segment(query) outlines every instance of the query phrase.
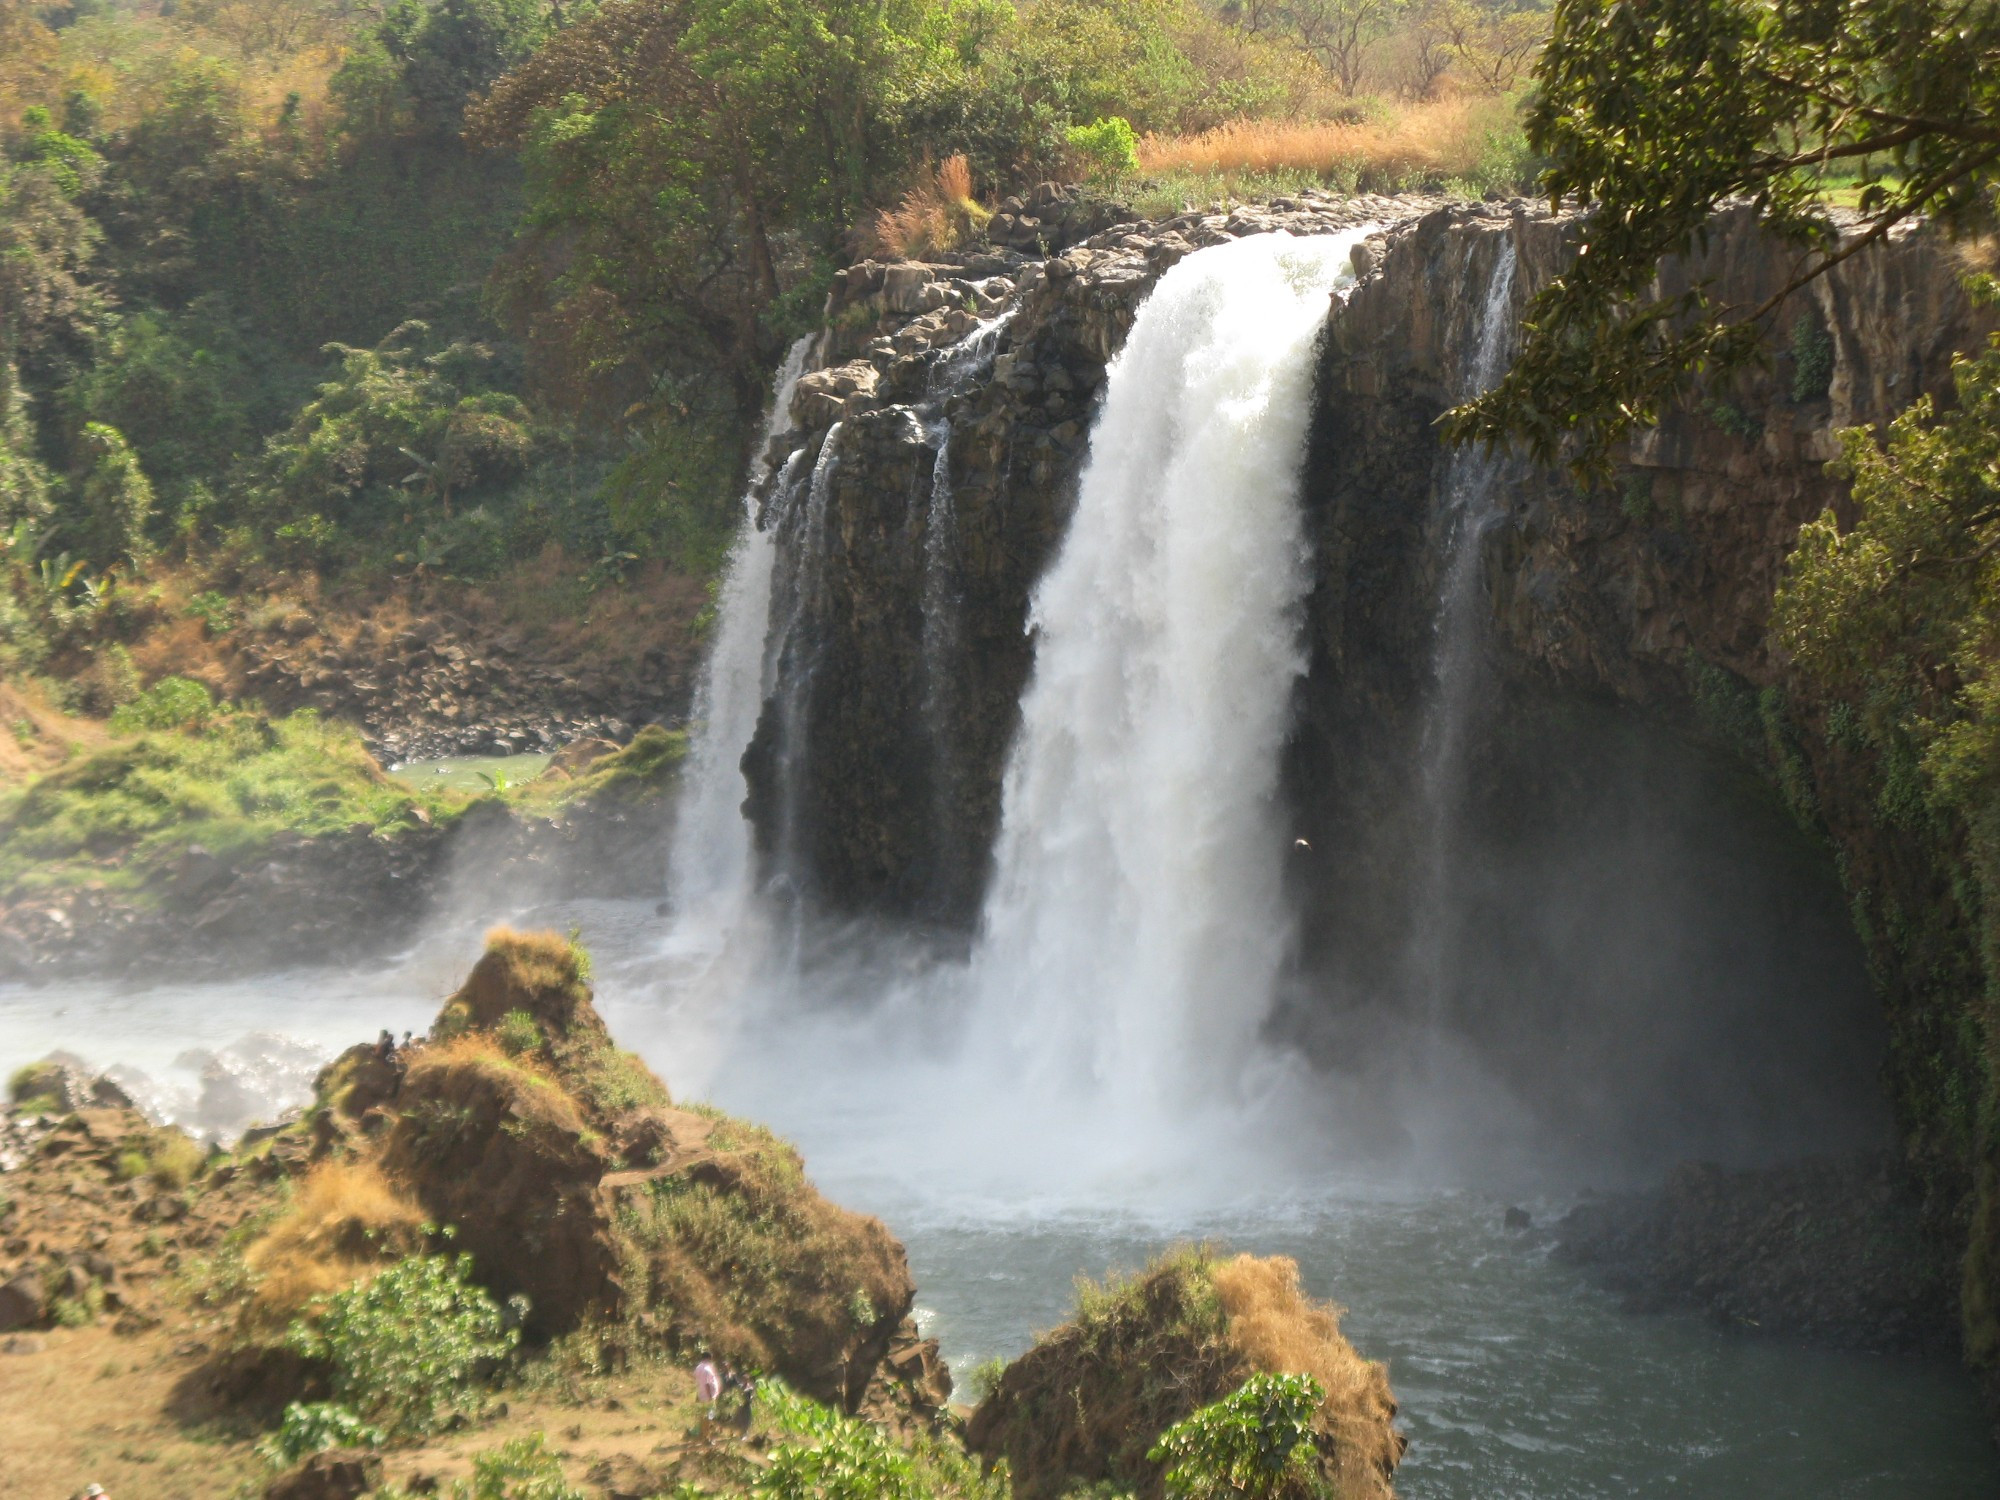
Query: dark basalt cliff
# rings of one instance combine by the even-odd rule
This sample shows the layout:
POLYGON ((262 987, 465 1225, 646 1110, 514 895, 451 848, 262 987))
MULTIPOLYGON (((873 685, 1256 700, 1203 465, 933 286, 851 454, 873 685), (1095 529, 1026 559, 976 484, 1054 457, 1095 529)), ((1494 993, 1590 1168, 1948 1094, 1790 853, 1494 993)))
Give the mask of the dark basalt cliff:
MULTIPOLYGON (((1631 440, 1611 484, 1593 489, 1500 455, 1472 476, 1486 489, 1471 629, 1475 685, 1454 708, 1467 747, 1448 797, 1419 782, 1436 757, 1440 598, 1465 459, 1440 445, 1435 419, 1469 392, 1481 319, 1500 258, 1512 253, 1511 318, 1569 255, 1567 222, 1532 206, 1316 198, 1108 229, 1045 261, 1001 249, 946 265, 865 265, 846 272, 830 303, 822 369, 802 379, 765 515, 779 537, 777 682, 745 765, 763 859, 816 910, 912 919, 964 933, 975 919, 999 814, 1001 773, 1033 647, 1024 629, 1032 589, 1062 535, 1106 367, 1157 276, 1191 250, 1236 234, 1384 226, 1355 253, 1361 280, 1328 324, 1302 492, 1315 573, 1304 622, 1310 656, 1284 769, 1299 947, 1275 1025, 1336 1071, 1416 993, 1409 955, 1427 943, 1442 1016, 1536 1102, 1547 1140, 1725 1156, 1841 1145, 1840 1100, 1887 1100, 1928 1237, 1952 1250, 1974 1245, 1964 1306, 1974 1354, 1993 1341, 1983 1188, 1984 976, 1955 858, 1881 816, 1870 771, 1797 705, 1767 630, 1773 593, 1800 525, 1845 496, 1827 469, 1840 427, 1885 422, 1921 393, 1947 391, 1951 358, 1982 335, 1950 248, 1917 229, 1851 259, 1778 312, 1767 364, 1631 440), (1894 913, 1931 912, 1915 943, 1894 913), (980 347, 956 342, 1011 309, 980 347)), ((1720 219, 1701 259, 1668 274, 1711 280, 1724 301, 1752 305, 1787 283, 1794 258, 1741 215, 1720 219)))
POLYGON ((830 302, 822 353, 838 362, 799 381, 784 451, 796 454, 777 474, 765 508, 778 537, 779 682, 745 762, 751 814, 765 858, 824 911, 885 913, 963 928, 975 916, 999 814, 999 777, 1033 651, 1024 629, 1030 592, 1063 534, 1105 370, 1151 285, 1175 261, 1198 247, 1277 228, 1305 235, 1413 217, 1431 200, 1307 198, 1226 214, 1189 214, 1163 223, 1116 225, 1045 261, 997 251, 946 264, 861 265, 844 272, 830 302), (1016 309, 979 359, 952 347, 1001 308, 1016 309))

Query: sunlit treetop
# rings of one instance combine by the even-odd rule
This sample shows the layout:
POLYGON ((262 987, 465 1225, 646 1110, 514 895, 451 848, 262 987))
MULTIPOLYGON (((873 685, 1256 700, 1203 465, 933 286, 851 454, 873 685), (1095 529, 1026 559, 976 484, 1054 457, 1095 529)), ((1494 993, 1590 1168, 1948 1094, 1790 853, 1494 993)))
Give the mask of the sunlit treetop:
POLYGON ((1499 386, 1448 417, 1453 438, 1522 443, 1537 459, 1602 473, 1612 446, 1632 426, 1653 424, 1696 374, 1733 371, 1757 358, 1767 316, 1786 295, 1920 214, 1957 234, 1990 226, 2000 141, 2000 2, 1970 0, 1559 0, 1526 123, 1530 143, 1549 161, 1541 183, 1553 204, 1585 207, 1575 262, 1530 303, 1521 353, 1499 386), (1795 273, 1784 293, 1758 306, 1725 305, 1704 284, 1667 295, 1653 285, 1661 259, 1697 250, 1715 209, 1730 201, 1749 202, 1773 232, 1799 248, 1795 273), (1835 198, 1855 212, 1835 223, 1835 198))

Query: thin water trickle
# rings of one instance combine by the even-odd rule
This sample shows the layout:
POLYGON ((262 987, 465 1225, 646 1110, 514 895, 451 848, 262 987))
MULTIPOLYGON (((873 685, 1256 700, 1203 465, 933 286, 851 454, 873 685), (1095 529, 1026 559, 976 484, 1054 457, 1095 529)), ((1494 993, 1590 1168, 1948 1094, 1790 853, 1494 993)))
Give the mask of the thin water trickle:
POLYGON ((932 757, 934 842, 941 855, 956 856, 960 834, 951 739, 956 711, 954 670, 964 603, 957 573, 958 528, 951 471, 950 398, 991 371, 1002 339, 1019 310, 1012 306, 979 324, 937 359, 927 377, 927 399, 920 411, 927 440, 936 444, 930 487, 924 518, 922 617, 923 715, 932 757))
POLYGON ((803 371, 811 339, 803 336, 791 347, 775 379, 771 406, 745 491, 743 520, 717 595, 714 641, 694 703, 694 729, 686 788, 678 810, 668 869, 675 942, 704 950, 716 948, 739 918, 748 887, 752 856, 748 829, 741 812, 745 791, 740 762, 761 710, 766 690, 766 647, 776 549, 771 533, 757 524, 756 509, 761 488, 769 476, 768 449, 789 429, 792 392, 803 371))
MULTIPOLYGON (((1439 492, 1440 582, 1432 629, 1431 684, 1424 711, 1416 792, 1422 843, 1407 965, 1413 998, 1432 1038, 1445 1033, 1453 876, 1457 857, 1470 737, 1483 685, 1483 549, 1486 535, 1503 512, 1504 455, 1480 444, 1454 450, 1439 492)), ((1511 236, 1504 238, 1480 306, 1458 399, 1467 400, 1488 390, 1501 376, 1514 330, 1513 296, 1518 258, 1511 236)), ((1480 241, 1467 237, 1468 262, 1479 251, 1480 241)))

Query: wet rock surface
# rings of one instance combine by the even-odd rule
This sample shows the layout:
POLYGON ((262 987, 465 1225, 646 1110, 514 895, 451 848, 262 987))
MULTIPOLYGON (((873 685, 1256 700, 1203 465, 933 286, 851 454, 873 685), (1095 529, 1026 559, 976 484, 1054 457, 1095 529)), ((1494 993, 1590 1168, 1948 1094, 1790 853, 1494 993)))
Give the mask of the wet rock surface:
POLYGON ((763 512, 778 538, 778 680, 744 764, 761 854, 818 906, 838 912, 880 911, 963 929, 976 913, 998 816, 1000 771, 1033 653, 1025 628, 1029 594, 1062 537, 1105 373, 1145 296, 1164 270, 1195 249, 1274 229, 1304 236, 1408 219, 1436 206, 1436 199, 1304 195, 1263 205, 1095 227, 1059 253, 1028 257, 1008 244, 928 263, 862 263, 841 273, 829 298, 819 369, 801 378, 763 512))
POLYGON ((1950 1356, 1958 1351, 1956 1252, 1951 1244, 1923 1231, 1922 1189, 1905 1167, 1883 1157, 1815 1160, 1766 1170, 1730 1171, 1710 1163, 1689 1163, 1672 1172, 1658 1193, 1609 1197, 1583 1203, 1554 1226, 1555 1253, 1624 1297, 1635 1311, 1695 1310, 1732 1329, 1806 1339, 1831 1347, 1950 1356))

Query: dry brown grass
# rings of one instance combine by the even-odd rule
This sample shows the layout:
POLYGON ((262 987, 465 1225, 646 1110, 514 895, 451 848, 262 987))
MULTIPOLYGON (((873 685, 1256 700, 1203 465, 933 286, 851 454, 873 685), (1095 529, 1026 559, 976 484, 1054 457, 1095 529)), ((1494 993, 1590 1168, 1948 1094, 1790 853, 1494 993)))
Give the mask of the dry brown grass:
POLYGON ((260 1280, 245 1310, 246 1324, 264 1328, 280 1327, 316 1297, 338 1291, 380 1265, 419 1249, 424 1214, 371 1163, 329 1161, 318 1166, 301 1182, 287 1211, 245 1253, 245 1264, 260 1280))
POLYGON ((910 258, 953 249, 985 226, 992 214, 975 200, 969 162, 963 154, 955 154, 933 168, 927 167, 896 208, 878 213, 867 235, 864 249, 871 254, 897 258, 910 258))
POLYGON ((1261 1372, 1312 1374, 1328 1392, 1317 1425, 1321 1473, 1340 1500, 1390 1500, 1389 1481, 1404 1445, 1390 1425, 1396 1410, 1382 1366, 1361 1359, 1339 1332, 1339 1310, 1303 1296, 1294 1261, 1240 1256, 1224 1261, 1207 1247, 1184 1247, 1168 1252, 1136 1277, 1078 1284, 1078 1314, 1011 1365, 967 1425, 967 1444, 986 1457, 1008 1459, 1018 1500, 1057 1500, 1077 1485, 1105 1482, 1150 1500, 1162 1494, 1162 1469, 1145 1456, 1165 1428, 1237 1389, 1250 1375, 1261 1372))
POLYGON ((1400 1458, 1403 1444, 1390 1425, 1396 1411, 1383 1364, 1363 1359, 1340 1332, 1341 1308, 1307 1298, 1300 1287, 1297 1263, 1288 1257, 1257 1258, 1241 1255, 1213 1267, 1212 1280, 1228 1319, 1227 1337, 1254 1370, 1314 1376, 1327 1392, 1320 1414, 1334 1440, 1342 1500, 1360 1500, 1388 1495, 1388 1480, 1400 1458))
POLYGON ((605 1030, 591 1003, 584 957, 570 940, 552 931, 522 932, 502 925, 487 932, 485 950, 460 989, 446 1002, 432 1030, 434 1038, 450 1037, 468 1028, 491 1032, 511 1011, 524 1011, 536 1020, 549 1038, 571 1036, 580 1027, 600 1036, 605 1030))
POLYGON ((1494 101, 1454 98, 1410 106, 1384 118, 1359 122, 1255 120, 1234 121, 1198 134, 1174 136, 1147 135, 1139 144, 1140 169, 1145 173, 1251 174, 1290 170, 1329 176, 1358 175, 1363 181, 1393 184, 1423 177, 1469 174, 1479 163, 1496 120, 1494 101))

